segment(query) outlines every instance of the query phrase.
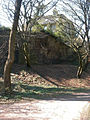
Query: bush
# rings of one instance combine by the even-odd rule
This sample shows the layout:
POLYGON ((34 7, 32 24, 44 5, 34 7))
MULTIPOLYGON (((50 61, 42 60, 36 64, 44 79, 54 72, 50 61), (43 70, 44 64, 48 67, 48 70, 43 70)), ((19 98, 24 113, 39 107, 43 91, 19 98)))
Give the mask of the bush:
POLYGON ((44 28, 42 25, 38 24, 36 25, 32 28, 32 32, 36 33, 42 31, 44 28))

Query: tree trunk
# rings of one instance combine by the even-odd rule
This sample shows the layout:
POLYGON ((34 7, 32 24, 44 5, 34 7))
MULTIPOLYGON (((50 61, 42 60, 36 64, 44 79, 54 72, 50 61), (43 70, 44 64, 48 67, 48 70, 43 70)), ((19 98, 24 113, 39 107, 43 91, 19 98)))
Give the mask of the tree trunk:
POLYGON ((22 0, 16 0, 15 5, 15 10, 13 23, 12 28, 9 39, 9 45, 8 52, 8 56, 7 60, 5 64, 4 71, 4 83, 5 91, 7 92, 11 90, 11 81, 10 74, 13 62, 14 62, 14 58, 15 46, 15 37, 17 30, 19 16, 21 5, 22 0))
POLYGON ((81 76, 84 70, 85 71, 86 70, 88 63, 88 58, 87 54, 85 58, 81 57, 83 56, 78 52, 79 62, 79 66, 77 72, 77 78, 81 78, 81 76))
POLYGON ((25 42, 23 44, 23 50, 25 61, 27 65, 27 67, 31 67, 30 58, 30 54, 28 48, 28 44, 29 43, 25 42))
POLYGON ((82 73, 83 71, 83 67, 82 58, 79 52, 78 51, 79 62, 79 66, 77 72, 77 78, 81 78, 82 73))

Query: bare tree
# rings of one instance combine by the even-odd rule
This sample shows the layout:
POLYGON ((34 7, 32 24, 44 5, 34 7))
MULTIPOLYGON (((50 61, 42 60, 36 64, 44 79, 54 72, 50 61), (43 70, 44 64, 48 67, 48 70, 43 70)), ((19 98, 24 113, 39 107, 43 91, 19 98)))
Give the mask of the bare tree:
POLYGON ((73 31, 75 30, 76 35, 74 39, 73 39, 66 33, 67 38, 68 36, 68 40, 73 49, 77 52, 79 59, 79 66, 77 72, 77 77, 79 77, 80 78, 82 74, 83 70, 84 70, 88 63, 88 58, 90 51, 89 42, 90 42, 89 38, 90 39, 89 33, 90 29, 89 21, 90 17, 89 19, 90 9, 90 1, 86 0, 64 0, 62 1, 63 11, 65 15, 67 15, 68 18, 72 21, 74 26, 75 26, 75 29, 73 31))
POLYGON ((24 0, 22 3, 22 10, 20 14, 19 25, 18 27, 19 31, 23 31, 18 35, 20 35, 23 42, 22 41, 23 51, 24 55, 27 66, 29 67, 31 66, 30 61, 30 56, 28 52, 29 51, 28 48, 28 44, 26 40, 27 40, 27 36, 31 37, 32 27, 37 23, 39 19, 45 15, 45 13, 46 13, 50 10, 56 5, 58 1, 56 0, 55 2, 51 0, 47 3, 45 3, 45 0, 34 0, 28 1, 30 0, 26 1, 24 0))
POLYGON ((13 62, 14 62, 14 58, 15 46, 15 37, 17 29, 19 16, 21 5, 22 0, 16 0, 15 5, 15 9, 13 22, 12 29, 10 33, 9 41, 8 56, 7 60, 5 64, 4 71, 4 81, 5 91, 7 92, 11 90, 11 81, 10 74, 13 62))
MULTIPOLYGON (((21 39, 20 44, 22 44, 23 48, 23 52, 27 66, 31 67, 29 66, 31 66, 30 63, 30 55, 28 53, 29 49, 28 51, 28 45, 26 39, 27 41, 27 37, 29 34, 29 38, 31 36, 32 28, 38 21, 42 16, 43 16, 57 4, 58 0, 49 0, 49 2, 47 2, 44 0, 23 0, 22 2, 20 15, 19 20, 18 29, 19 33, 19 37, 20 36, 22 40, 21 39)), ((3 8, 6 13, 7 13, 8 17, 8 18, 11 22, 13 18, 14 9, 12 9, 12 5, 14 5, 15 4, 13 0, 8 0, 8 5, 7 3, 5 4, 4 2, 3 8)))

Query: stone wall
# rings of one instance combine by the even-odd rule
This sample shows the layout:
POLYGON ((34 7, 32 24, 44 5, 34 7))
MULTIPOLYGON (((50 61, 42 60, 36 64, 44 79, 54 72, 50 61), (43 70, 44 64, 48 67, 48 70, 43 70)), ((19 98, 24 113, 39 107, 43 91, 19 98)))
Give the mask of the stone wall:
MULTIPOLYGON (((54 37, 48 34, 42 32, 42 33, 35 34, 31 35, 31 38, 29 34, 26 39, 26 40, 28 44, 28 51, 30 55, 31 64, 48 64, 59 63, 64 60, 70 60, 68 59, 71 55, 72 57, 73 52, 72 49, 59 40, 58 40, 54 37)), ((0 59, 0 64, 2 64, 1 62, 2 60, 4 64, 7 56, 8 49, 8 45, 9 35, 10 31, 0 31, 0 48, 4 45, 3 49, 0 50, 0 56, 3 56, 0 59)), ((25 58, 24 60, 23 50, 21 45, 17 45, 20 44, 20 42, 17 43, 19 44, 16 44, 15 58, 15 62, 22 64, 25 64, 25 58)), ((17 35, 16 40, 18 41, 22 41, 20 39, 20 36, 17 35)))
MULTIPOLYGON (((37 63, 35 64, 48 64, 59 63, 64 60, 67 60, 68 57, 69 59, 70 55, 71 57, 73 53, 72 49, 59 40, 58 40, 54 37, 52 37, 52 36, 45 33, 39 33, 35 35, 31 35, 31 37, 28 36, 27 39, 28 43, 28 47, 30 54, 31 63, 33 64, 37 63)), ((21 59, 23 55, 21 55, 21 57, 19 59, 19 63, 22 63, 22 60, 21 59)), ((18 54, 21 54, 21 50, 20 53, 18 54)))
POLYGON ((0 30, 0 74, 3 70, 3 68, 7 57, 8 51, 8 47, 9 33, 11 31, 7 30, 0 30))

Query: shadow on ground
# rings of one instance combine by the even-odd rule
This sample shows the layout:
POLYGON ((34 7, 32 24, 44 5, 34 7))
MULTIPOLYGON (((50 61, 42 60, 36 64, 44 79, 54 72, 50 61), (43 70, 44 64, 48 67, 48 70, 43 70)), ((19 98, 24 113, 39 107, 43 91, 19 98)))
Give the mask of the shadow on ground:
MULTIPOLYGON (((64 65, 66 64, 62 65, 58 64, 60 65, 40 65, 32 66, 32 70, 34 71, 41 76, 46 80, 57 86, 60 86, 61 82, 64 86, 64 83, 66 86, 67 82, 68 84, 71 79, 73 83, 73 80, 77 85, 78 80, 76 76, 77 70, 77 66, 71 65, 64 65)), ((89 83, 90 79, 90 65, 88 68, 83 74, 81 79, 82 79, 84 80, 82 81, 87 80, 87 86, 90 85, 90 81, 89 83)))
MULTIPOLYGON (((7 99, 15 99, 13 100, 22 99, 29 99, 33 98, 34 99, 49 100, 54 100, 69 101, 89 101, 90 99, 90 89, 80 88, 67 88, 63 87, 59 88, 53 87, 49 88, 51 87, 48 88, 35 86, 31 86, 26 84, 13 84, 12 83, 13 89, 12 93, 8 95, 3 92, 0 93, 0 97, 1 101, 3 99, 9 100, 7 99)), ((1 81, 0 83, 0 87, 2 85, 1 81)))

